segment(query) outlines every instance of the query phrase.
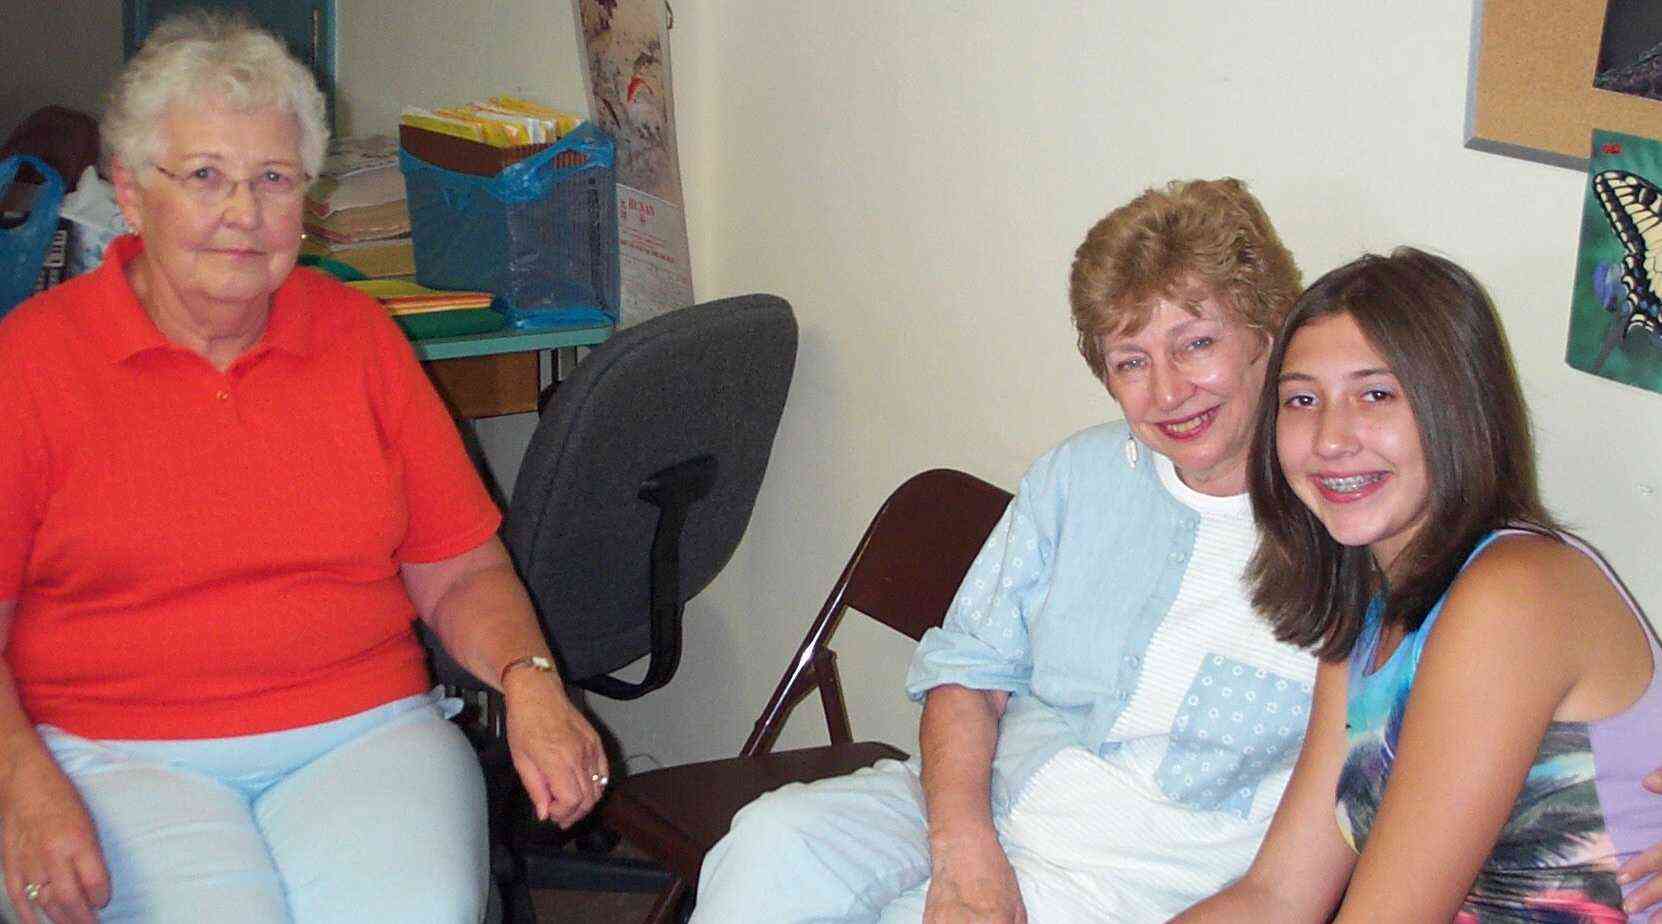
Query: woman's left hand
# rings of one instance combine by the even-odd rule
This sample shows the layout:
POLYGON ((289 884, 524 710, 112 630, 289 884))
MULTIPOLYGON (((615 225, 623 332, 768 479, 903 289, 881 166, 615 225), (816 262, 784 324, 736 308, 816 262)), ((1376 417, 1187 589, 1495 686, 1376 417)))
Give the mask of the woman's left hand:
POLYGON ((556 674, 524 669, 512 672, 504 681, 507 719, 507 738, 512 760, 541 820, 552 820, 564 829, 584 817, 600 798, 609 779, 609 765, 598 733, 567 697, 556 674))
MULTIPOLYGON (((1657 875, 1662 869, 1662 844, 1657 844, 1629 859, 1619 870, 1620 881, 1624 884, 1652 877, 1626 897, 1623 907, 1630 913, 1635 913, 1655 905, 1662 900, 1662 876, 1657 875)), ((1652 793, 1662 795, 1662 769, 1657 769, 1643 779, 1644 787, 1652 793)))

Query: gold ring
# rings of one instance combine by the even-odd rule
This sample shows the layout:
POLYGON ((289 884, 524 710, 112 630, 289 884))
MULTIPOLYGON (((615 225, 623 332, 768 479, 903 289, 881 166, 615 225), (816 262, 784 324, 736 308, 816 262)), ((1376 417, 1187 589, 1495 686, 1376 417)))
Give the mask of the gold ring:
POLYGON ((36 903, 48 884, 50 882, 30 882, 25 885, 23 892, 27 901, 32 904, 36 903))
POLYGON ((591 778, 591 782, 600 783, 603 778, 599 773, 591 773, 590 780, 591 778))

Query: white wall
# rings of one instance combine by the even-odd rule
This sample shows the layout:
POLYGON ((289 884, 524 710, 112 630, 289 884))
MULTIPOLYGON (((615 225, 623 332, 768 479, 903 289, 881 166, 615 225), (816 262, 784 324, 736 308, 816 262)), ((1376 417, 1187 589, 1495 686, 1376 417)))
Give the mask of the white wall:
POLYGON ((396 133, 398 115, 405 105, 431 106, 459 104, 499 93, 529 96, 579 112, 587 112, 586 95, 577 58, 577 36, 569 0, 337 0, 337 76, 340 129, 346 134, 396 133))
POLYGON ((103 96, 122 61, 121 4, 115 0, 51 0, 43 3, 3 0, 0 4, 0 58, 5 72, 0 81, 0 140, 25 116, 44 105, 55 104, 99 115, 103 96))
MULTIPOLYGON (((429 107, 460 104, 502 93, 533 98, 576 113, 587 113, 587 92, 582 78, 575 21, 569 0, 337 0, 337 127, 342 135, 396 134, 399 114, 406 105, 429 107)), ((535 415, 523 414, 476 421, 472 427, 487 455, 491 472, 505 494, 511 491, 524 447, 536 423, 535 415)))
MULTIPOLYGON (((1119 2, 676 0, 675 72, 700 298, 766 289, 792 300, 803 329, 798 371, 767 482, 745 546, 724 577, 690 607, 683 672, 667 690, 631 704, 597 704, 631 750, 668 762, 732 755, 871 512, 906 475, 932 465, 959 466, 1011 487, 1028 460, 1073 429, 1118 415, 1075 353, 1065 299, 1070 254, 1094 219, 1149 185, 1174 177, 1239 175, 1260 195, 1309 278, 1362 252, 1409 242, 1439 250, 1477 273, 1500 303, 1536 417, 1545 490, 1556 511, 1601 546, 1652 612, 1662 607, 1662 396, 1588 377, 1562 362, 1584 175, 1461 148, 1471 11, 1469 0, 1395 4, 1119 2)), ((840 647, 857 735, 913 742, 917 710, 899 694, 909 644, 851 619, 840 647)), ((822 741, 815 702, 793 720, 789 742, 822 741)))
MULTIPOLYGON (((394 131, 403 105, 434 105, 465 101, 493 93, 523 93, 586 112, 586 97, 576 55, 577 42, 569 0, 337 0, 337 77, 341 131, 362 134, 394 131)), ((0 81, 0 133, 40 106, 51 102, 99 114, 103 96, 122 62, 122 5, 120 0, 48 0, 42 3, 0 1, 0 62, 4 62, 5 78, 0 81)))
MULTIPOLYGON (((904 476, 931 465, 956 465, 1011 487, 1029 459, 1071 430, 1118 414, 1074 353, 1064 294, 1068 261, 1084 230, 1107 209, 1170 177, 1240 175, 1261 197, 1310 278, 1364 250, 1410 242, 1438 249, 1477 272, 1499 301, 1535 413, 1545 489, 1556 511, 1600 545, 1653 613, 1662 600, 1662 397, 1571 371, 1562 361, 1583 177, 1570 171, 1467 151, 1460 147, 1471 14, 1469 0, 1426 0, 1408 14, 1392 4, 1117 2, 677 0, 672 49, 690 233, 700 298, 765 289, 791 299, 803 328, 799 368, 771 469, 747 542, 717 584, 690 606, 683 671, 669 689, 632 704, 595 702, 630 751, 666 763, 733 754, 872 510, 904 476)), ((566 0, 340 0, 338 80, 343 131, 391 131, 401 105, 458 101, 505 90, 586 109, 571 11, 566 0)), ((120 4, 95 0, 0 5, 0 55, 10 75, 0 94, 0 132, 45 101, 93 110, 120 60, 120 4)), ((910 644, 853 619, 840 638, 856 733, 910 744, 917 710, 898 693, 910 644)), ((499 475, 510 484, 531 420, 518 415, 479 428, 499 475)), ((787 743, 821 740, 813 701, 794 720, 787 743)))
MULTIPOLYGON (((733 754, 872 510, 904 476, 931 465, 956 465, 1011 487, 1028 460, 1071 430, 1118 415, 1074 351, 1064 292, 1070 253, 1094 219, 1147 186, 1174 177, 1240 175, 1259 194, 1310 278, 1360 252, 1410 242, 1438 249, 1477 272, 1500 303, 1537 420, 1545 489, 1556 510, 1602 547, 1653 613, 1662 607, 1662 397, 1571 371, 1562 359, 1584 176, 1460 147, 1471 11, 1469 0, 1430 0, 1416 5, 1124 0, 917 0, 908 4, 867 0, 676 0, 672 48, 689 225, 700 298, 765 289, 791 299, 803 328, 798 376, 749 538, 719 582, 690 606, 683 671, 670 688, 631 704, 595 703, 630 750, 666 763, 733 754)), ((343 130, 390 131, 402 104, 454 101, 506 89, 585 109, 573 22, 567 0, 340 0, 338 76, 343 130)), ((36 4, 0 6, 0 55, 10 74, 0 97, 0 130, 46 100, 92 109, 120 60, 119 3, 55 0, 47 5, 52 45, 41 42, 36 4)), ((898 693, 910 644, 851 619, 840 644, 857 735, 912 742, 917 710, 898 693)), ((516 416, 482 426, 481 438, 508 482, 530 421, 516 416)), ((793 722, 787 742, 821 741, 814 702, 793 722)))
MULTIPOLYGON (((667 763, 733 754, 871 512, 904 476, 931 465, 956 465, 1012 487, 1028 460, 1071 430, 1118 415, 1075 353, 1066 311, 1066 274, 1072 251, 1094 219, 1149 185, 1174 177, 1239 175, 1261 196, 1309 278, 1364 251, 1409 242, 1438 249, 1478 273, 1500 302, 1537 419, 1545 488, 1556 510, 1603 547, 1645 604, 1662 610, 1662 397, 1573 372, 1562 359, 1584 176, 1461 148, 1471 11, 1469 0, 1427 0, 1409 14, 1389 4, 1163 2, 676 0, 672 55, 695 274, 701 299, 763 289, 791 299, 803 328, 798 372, 771 468, 747 541, 717 584, 690 605, 683 669, 670 688, 633 703, 594 702, 630 751, 667 763)), ((459 99, 508 87, 582 107, 584 97, 568 3, 341 0, 342 113, 350 131, 384 130, 403 103, 459 99)), ((917 712, 899 693, 910 644, 857 618, 844 627, 840 648, 857 735, 912 743, 917 712)), ((481 428, 499 470, 509 472, 529 423, 514 418, 481 428)), ((822 741, 816 703, 808 701, 787 733, 787 744, 822 741)))

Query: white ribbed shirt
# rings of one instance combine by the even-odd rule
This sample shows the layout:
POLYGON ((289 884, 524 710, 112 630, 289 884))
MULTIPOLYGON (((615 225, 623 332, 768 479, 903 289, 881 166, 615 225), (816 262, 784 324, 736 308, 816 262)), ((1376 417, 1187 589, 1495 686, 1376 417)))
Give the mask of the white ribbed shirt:
POLYGON ((1151 452, 1164 488, 1200 517, 1194 548, 1174 602, 1144 652, 1138 683, 1108 737, 1119 745, 1100 755, 1078 746, 1061 751, 1035 773, 1000 826, 1033 920, 1163 920, 1240 875, 1251 861, 1289 777, 1307 720, 1316 662, 1309 654, 1275 640, 1269 626, 1252 611, 1241 575, 1257 539, 1247 496, 1213 497, 1183 485, 1169 460, 1151 452))

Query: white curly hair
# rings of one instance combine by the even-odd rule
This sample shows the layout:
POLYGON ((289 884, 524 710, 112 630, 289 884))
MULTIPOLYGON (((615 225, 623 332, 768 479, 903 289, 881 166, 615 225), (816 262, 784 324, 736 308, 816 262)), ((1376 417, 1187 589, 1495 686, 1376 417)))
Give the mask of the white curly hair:
POLYGON ((161 144, 160 126, 167 109, 174 104, 218 104, 243 113, 273 109, 296 116, 300 128, 299 151, 304 171, 315 178, 321 168, 329 136, 325 100, 310 72, 273 36, 253 23, 246 15, 190 10, 166 18, 154 28, 137 54, 126 64, 112 86, 100 128, 105 155, 133 167, 152 162, 161 144))

